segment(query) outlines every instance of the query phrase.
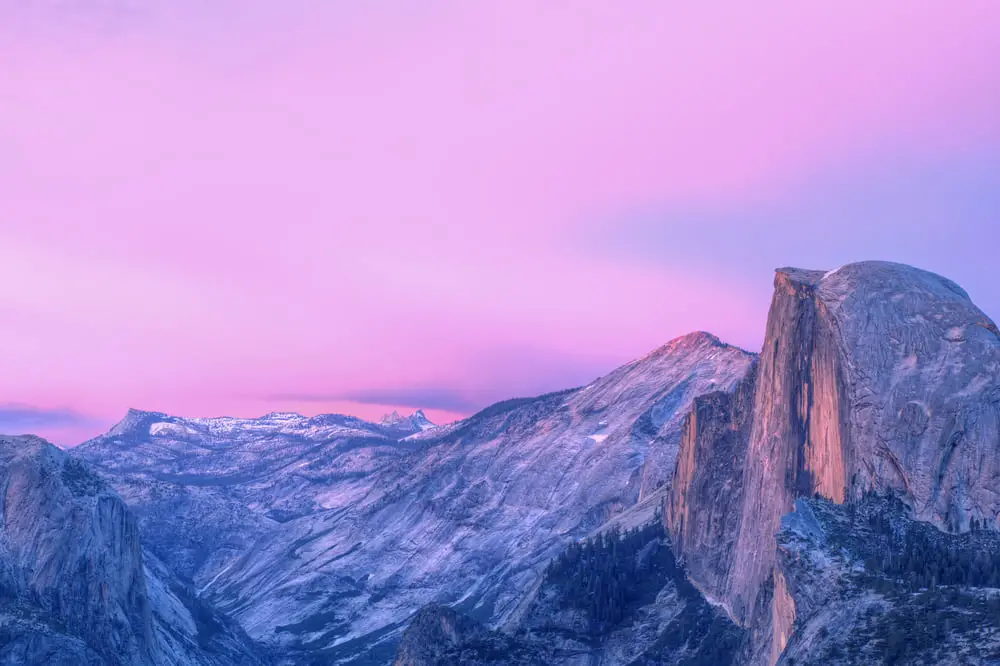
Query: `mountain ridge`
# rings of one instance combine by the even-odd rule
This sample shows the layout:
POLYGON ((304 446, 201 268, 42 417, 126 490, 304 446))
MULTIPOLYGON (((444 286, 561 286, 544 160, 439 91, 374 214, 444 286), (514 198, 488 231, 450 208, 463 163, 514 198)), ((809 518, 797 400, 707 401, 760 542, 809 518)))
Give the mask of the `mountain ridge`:
MULTIPOLYGON (((927 271, 888 262, 861 262, 833 270, 777 269, 762 354, 747 352, 701 330, 680 336, 582 387, 495 403, 456 423, 431 427, 421 411, 375 423, 344 415, 274 412, 254 419, 186 418, 131 409, 116 426, 67 454, 102 475, 81 487, 123 496, 134 515, 150 589, 169 590, 155 580, 189 580, 190 593, 171 592, 178 608, 201 601, 231 617, 284 666, 325 661, 332 664, 443 663, 458 654, 471 665, 502 663, 505 651, 523 661, 626 666, 728 662, 749 666, 800 663, 855 663, 843 655, 909 654, 905 649, 818 630, 834 605, 838 613, 885 612, 891 625, 945 603, 950 618, 970 613, 994 623, 990 592, 962 589, 948 598, 931 595, 916 603, 891 576, 894 549, 911 547, 880 532, 880 552, 843 532, 859 512, 905 530, 938 557, 984 561, 994 537, 948 539, 1000 526, 1000 331, 956 283, 927 271), (563 577, 603 586, 597 607, 585 606, 553 573, 557 561, 563 577), (845 538, 852 551, 850 567, 838 561, 845 538), (597 636, 587 634, 596 617, 605 624, 597 636)), ((966 633, 952 643, 965 659, 981 659, 966 633)), ((947 569, 930 561, 911 573, 925 579, 947 569)), ((858 637, 886 623, 871 619, 858 637)))
POLYGON ((585 386, 542 396, 497 403, 464 420, 394 440, 372 435, 370 428, 353 423, 345 430, 339 416, 300 429, 230 421, 221 426, 157 415, 81 446, 74 453, 94 464, 135 506, 148 533, 160 535, 153 548, 173 567, 194 579, 202 595, 241 620, 251 635, 294 651, 325 649, 337 663, 395 640, 409 615, 428 602, 462 603, 475 616, 499 625, 544 564, 574 534, 585 536, 611 516, 656 492, 669 481, 678 444, 681 414, 696 394, 736 383, 754 356, 702 333, 683 336, 585 386), (189 542, 188 532, 207 536, 209 547, 189 542), (193 439, 185 426, 202 433, 193 439))
POLYGON ((336 413, 322 413, 311 416, 305 416, 296 412, 273 411, 258 417, 238 417, 226 416, 204 417, 188 417, 168 414, 164 412, 129 408, 124 417, 110 428, 108 432, 90 439, 78 446, 83 446, 93 441, 115 436, 121 436, 156 422, 179 424, 209 431, 216 431, 227 428, 269 427, 295 429, 339 425, 346 428, 353 428, 387 436, 400 438, 437 427, 427 418, 422 409, 418 409, 409 416, 400 416, 398 412, 386 415, 379 421, 369 421, 355 416, 336 413))

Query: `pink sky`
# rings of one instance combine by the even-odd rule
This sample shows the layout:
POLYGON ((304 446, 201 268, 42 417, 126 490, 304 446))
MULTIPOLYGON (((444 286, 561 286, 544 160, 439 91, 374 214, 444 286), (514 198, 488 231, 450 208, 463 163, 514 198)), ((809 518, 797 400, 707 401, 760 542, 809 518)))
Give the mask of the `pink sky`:
POLYGON ((1000 2, 980 0, 705 2, 642 1, 324 2, 220 1, 31 3, 0 1, 0 427, 31 429, 67 445, 102 431, 130 406, 193 416, 342 411, 372 418, 391 408, 422 408, 444 421, 501 398, 577 385, 690 330, 705 329, 749 348, 759 347, 774 266, 886 257, 950 272, 994 316, 1000 289, 981 267, 984 247, 1000 247, 993 156, 1000 155, 1000 2), (817 214, 821 192, 856 192, 862 184, 873 191, 834 220, 817 214), (880 236, 864 219, 874 211, 935 211, 916 221, 889 213, 880 236), (712 249, 738 237, 739 245, 722 254, 712 249))

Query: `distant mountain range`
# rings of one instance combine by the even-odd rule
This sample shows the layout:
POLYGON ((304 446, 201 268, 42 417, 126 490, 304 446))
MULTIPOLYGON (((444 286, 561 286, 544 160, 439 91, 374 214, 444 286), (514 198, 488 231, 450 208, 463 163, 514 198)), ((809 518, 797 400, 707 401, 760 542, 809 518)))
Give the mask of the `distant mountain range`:
POLYGON ((1000 332, 957 284, 904 265, 868 261, 829 272, 779 269, 762 354, 752 354, 700 332, 681 337, 581 388, 497 403, 462 421, 437 427, 420 411, 405 417, 393 412, 376 424, 349 416, 273 413, 257 419, 196 419, 132 410, 106 434, 65 453, 35 438, 0 438, 3 520, 0 547, 0 664, 400 664, 547 664, 619 666, 686 664, 1000 663, 1000 593, 1000 332))

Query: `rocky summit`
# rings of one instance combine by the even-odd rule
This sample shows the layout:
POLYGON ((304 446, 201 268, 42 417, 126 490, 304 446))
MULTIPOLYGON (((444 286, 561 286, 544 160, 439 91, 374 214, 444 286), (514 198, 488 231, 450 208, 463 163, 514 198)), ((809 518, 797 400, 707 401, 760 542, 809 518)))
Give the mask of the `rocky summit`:
POLYGON ((601 666, 1000 663, 1000 541, 1000 331, 959 286, 937 275, 899 264, 866 262, 830 271, 779 269, 760 355, 725 344, 708 333, 690 333, 584 386, 541 396, 506 400, 457 423, 435 426, 420 412, 370 422, 348 416, 275 413, 256 419, 195 419, 133 409, 108 433, 65 453, 35 438, 0 439, 3 524, 0 533, 0 664, 112 664, 436 665, 440 664, 601 666))

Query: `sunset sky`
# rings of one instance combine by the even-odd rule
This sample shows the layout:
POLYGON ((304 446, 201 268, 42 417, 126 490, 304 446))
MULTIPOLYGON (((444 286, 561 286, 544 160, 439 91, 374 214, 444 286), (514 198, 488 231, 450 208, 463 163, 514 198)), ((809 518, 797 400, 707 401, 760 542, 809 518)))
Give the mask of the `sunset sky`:
POLYGON ((902 261, 947 275, 965 287, 987 315, 1000 315, 1000 2, 993 0, 646 1, 570 0, 314 0, 0 0, 0 432, 36 432, 68 446, 103 431, 132 407, 192 416, 256 416, 272 411, 345 412, 367 417, 421 407, 435 420, 451 419, 503 398, 579 385, 686 332, 702 328, 749 349, 759 349, 775 266, 827 268, 866 258, 902 261))

